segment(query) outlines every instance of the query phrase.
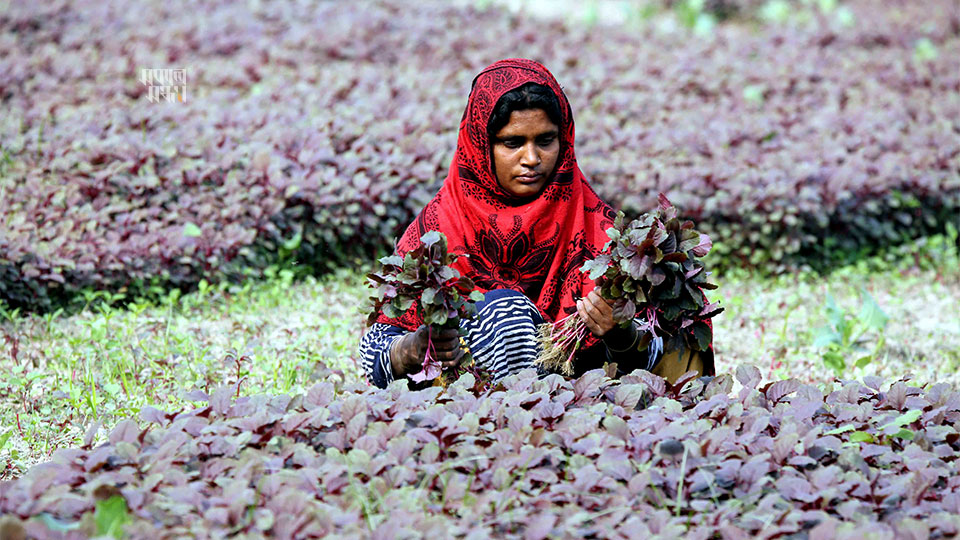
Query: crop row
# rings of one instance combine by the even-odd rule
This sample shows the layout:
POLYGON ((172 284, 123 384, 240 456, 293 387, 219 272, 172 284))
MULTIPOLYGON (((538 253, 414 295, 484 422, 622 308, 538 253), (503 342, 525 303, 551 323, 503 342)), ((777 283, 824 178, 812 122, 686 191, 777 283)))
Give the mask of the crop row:
POLYGON ((478 390, 469 374, 448 387, 410 392, 402 380, 381 391, 355 382, 341 387, 321 381, 305 394, 233 398, 234 388, 222 387, 209 396, 197 390, 187 397, 205 403, 200 408, 168 413, 146 406, 138 422, 127 420, 114 427, 106 443, 92 448, 93 428, 84 447, 62 450, 18 480, 0 483, 0 512, 10 516, 4 526, 32 537, 86 537, 125 527, 130 537, 256 534, 284 537, 320 537, 332 534, 403 538, 432 534, 469 538, 626 537, 769 538, 808 533, 810 538, 903 537, 921 538, 957 535, 960 530, 960 432, 960 395, 946 383, 919 389, 902 380, 886 384, 877 377, 843 383, 825 391, 789 379, 763 384, 758 369, 746 365, 735 370, 742 389, 734 393, 732 375, 697 380, 692 372, 673 385, 639 369, 615 382, 596 369, 571 382, 555 374, 539 380, 532 369, 510 377, 491 390, 478 390))
POLYGON ((312 3, 290 2, 247 4, 211 1, 189 9, 126 0, 15 3, 0 15, 0 258, 0 299, 15 306, 46 309, 87 288, 120 290, 259 274, 269 264, 294 260, 311 270, 322 270, 387 247, 438 187, 452 156, 458 123, 474 73, 496 59, 519 55, 543 61, 564 85, 579 124, 578 163, 601 194, 633 215, 651 209, 662 191, 715 239, 718 267, 747 266, 774 272, 803 265, 823 267, 842 257, 943 230, 960 208, 960 10, 948 2, 848 2, 853 22, 820 17, 806 23, 722 24, 704 38, 660 24, 606 26, 527 18, 528 14, 427 2, 312 3), (186 102, 150 103, 140 78, 142 68, 186 68, 186 102))

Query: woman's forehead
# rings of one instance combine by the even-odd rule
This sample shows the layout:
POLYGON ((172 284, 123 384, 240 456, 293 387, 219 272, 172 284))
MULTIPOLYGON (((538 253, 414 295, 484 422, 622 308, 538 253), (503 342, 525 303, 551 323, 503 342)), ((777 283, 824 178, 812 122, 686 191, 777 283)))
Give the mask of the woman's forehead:
POLYGON ((552 121, 544 110, 539 108, 512 110, 507 124, 497 133, 497 137, 506 137, 516 135, 534 137, 551 133, 556 133, 559 129, 557 125, 552 121))

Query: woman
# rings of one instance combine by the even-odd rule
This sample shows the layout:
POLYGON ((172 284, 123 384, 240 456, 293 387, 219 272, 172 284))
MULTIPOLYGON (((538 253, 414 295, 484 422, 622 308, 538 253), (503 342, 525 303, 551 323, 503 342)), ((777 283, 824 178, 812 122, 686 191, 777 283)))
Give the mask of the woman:
MULTIPOLYGON (((400 255, 416 247, 425 232, 436 229, 446 235, 451 252, 465 254, 453 265, 486 292, 476 318, 460 323, 477 366, 490 372, 496 380, 532 365, 537 355, 536 325, 576 313, 593 334, 575 360, 575 374, 600 366, 605 361, 616 361, 623 372, 638 368, 651 369, 658 358, 644 358, 635 350, 640 336, 636 324, 623 328, 614 324, 611 306, 594 291, 594 283, 578 270, 584 262, 596 256, 608 239, 604 231, 613 224, 614 211, 593 192, 577 165, 574 148, 574 125, 571 109, 558 83, 545 67, 528 59, 507 59, 487 67, 475 79, 460 126, 456 153, 442 188, 407 229, 396 248, 400 255)), ((379 387, 421 370, 429 333, 412 309, 398 320, 381 317, 359 343, 368 381, 379 387)), ((437 356, 445 369, 459 366, 465 355, 455 328, 431 335, 437 356)))

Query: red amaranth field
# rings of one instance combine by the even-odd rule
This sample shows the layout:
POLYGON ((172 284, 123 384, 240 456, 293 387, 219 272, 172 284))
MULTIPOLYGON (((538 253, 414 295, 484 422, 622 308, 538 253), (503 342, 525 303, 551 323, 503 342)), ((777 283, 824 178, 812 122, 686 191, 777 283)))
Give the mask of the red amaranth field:
POLYGON ((117 503, 128 516, 128 538, 240 535, 250 536, 411 538, 426 535, 469 538, 628 538, 653 536, 695 538, 793 537, 826 538, 919 538, 952 536, 960 532, 960 433, 960 394, 943 384, 920 389, 899 380, 884 386, 877 377, 838 385, 828 393, 792 380, 762 383, 758 369, 744 365, 735 371, 742 390, 733 393, 733 377, 727 374, 708 381, 687 377, 675 386, 641 370, 612 382, 598 369, 570 382, 555 374, 539 381, 533 369, 509 378, 486 394, 474 394, 471 374, 448 387, 409 392, 402 380, 381 391, 355 383, 341 387, 319 382, 305 395, 252 396, 233 400, 230 386, 192 398, 210 402, 203 408, 166 413, 145 406, 138 421, 122 421, 102 446, 59 450, 51 462, 33 467, 22 479, 0 483, 0 512, 7 513, 10 530, 22 528, 38 538, 82 538, 96 533, 95 508, 117 503))
POLYGON ((811 25, 723 23, 708 38, 644 28, 528 20, 498 9, 477 10, 433 3, 270 3, 251 8, 231 2, 209 2, 189 8, 118 1, 12 3, 0 17, 0 215, 0 297, 11 305, 43 309, 62 304, 84 287, 142 290, 152 283, 189 286, 197 281, 252 275, 286 257, 320 270, 387 246, 435 190, 451 159, 457 125, 473 74, 496 58, 530 56, 550 67, 566 89, 578 121, 580 165, 601 194, 633 215, 652 209, 661 190, 716 240, 717 266, 756 267, 773 272, 806 264, 818 267, 859 252, 938 231, 960 208, 960 8, 950 2, 850 2, 852 27, 825 16, 811 25), (186 103, 149 103, 139 77, 142 68, 187 68, 186 103))

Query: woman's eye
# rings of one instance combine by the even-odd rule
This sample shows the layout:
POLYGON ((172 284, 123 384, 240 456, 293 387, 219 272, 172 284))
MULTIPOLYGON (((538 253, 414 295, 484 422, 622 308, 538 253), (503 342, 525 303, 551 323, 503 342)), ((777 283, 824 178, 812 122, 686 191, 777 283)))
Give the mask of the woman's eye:
POLYGON ((538 144, 541 146, 548 146, 554 142, 555 138, 555 137, 551 136, 550 137, 546 137, 544 138, 538 139, 538 144))
POLYGON ((515 140, 507 140, 502 142, 508 148, 515 149, 520 147, 521 143, 515 140))

